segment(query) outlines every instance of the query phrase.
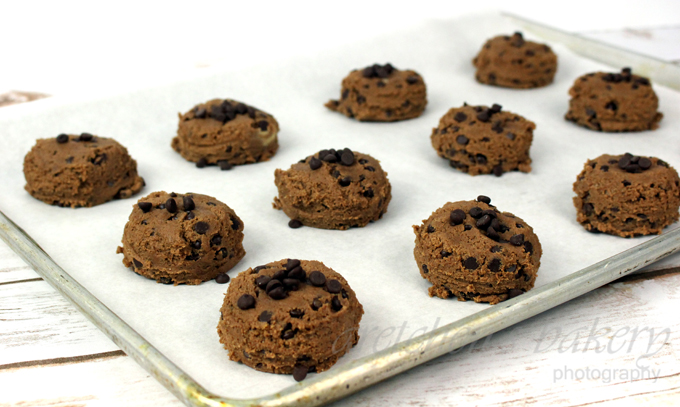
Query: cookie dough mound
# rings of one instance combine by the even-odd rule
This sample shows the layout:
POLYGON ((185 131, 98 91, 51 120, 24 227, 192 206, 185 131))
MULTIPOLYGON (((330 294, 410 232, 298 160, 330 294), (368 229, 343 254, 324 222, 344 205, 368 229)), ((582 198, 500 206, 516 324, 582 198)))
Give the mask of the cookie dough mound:
POLYGON ((492 173, 497 176, 510 171, 519 171, 527 173, 531 171, 531 160, 529 152, 533 138, 534 123, 514 113, 501 111, 502 106, 495 104, 490 108, 484 106, 466 106, 450 109, 440 120, 439 127, 432 129, 431 142, 438 155, 450 161, 450 166, 464 172, 474 175, 492 173))
POLYGON ((512 88, 535 88, 545 86, 552 82, 557 69, 557 57, 548 45, 525 40, 519 31, 510 36, 498 36, 488 40, 474 59, 473 63, 477 69, 476 78, 478 82, 486 84, 512 88))
POLYGON ((179 114, 179 123, 177 135, 172 141, 172 148, 181 154, 185 159, 196 163, 197 167, 201 168, 207 165, 219 165, 222 170, 230 169, 234 165, 246 164, 269 160, 276 152, 278 148, 277 136, 279 129, 277 121, 269 114, 240 102, 229 99, 215 99, 196 106, 184 114, 179 114))
POLYGON ((420 116, 424 110, 427 103, 426 94, 426 86, 421 76, 413 70, 398 70, 389 63, 383 66, 376 64, 360 70, 355 70, 342 80, 341 100, 330 100, 325 106, 330 109, 361 121, 375 121, 388 122, 409 119, 420 116))
POLYGON ((113 199, 127 198, 140 191, 144 185, 143 177, 138 176, 136 161, 129 156, 127 149, 113 139, 96 136, 83 132, 80 136, 61 134, 55 138, 37 140, 36 144, 24 158, 24 174, 27 183, 25 189, 34 197, 46 203, 66 207, 89 207, 101 204, 113 199))
POLYGON ((220 311, 221 315, 217 328, 220 341, 229 352, 230 359, 264 372, 294 374, 299 381, 309 372, 320 372, 328 369, 357 343, 359 323, 363 313, 363 308, 345 279, 339 274, 318 261, 287 259, 252 268, 240 273, 230 284, 220 311))
POLYGON ((138 274, 165 284, 196 284, 213 279, 229 270, 241 260, 245 254, 242 244, 244 224, 234 211, 225 204, 210 196, 192 193, 179 194, 160 191, 151 194, 139 200, 133 209, 125 228, 122 240, 123 247, 118 247, 117 253, 124 253, 123 264, 138 274))
POLYGON ((433 284, 429 289, 429 295, 442 298, 457 297, 460 301, 471 300, 493 304, 518 295, 531 289, 534 285, 542 251, 540 243, 532 228, 521 219, 508 212, 500 212, 491 204, 489 197, 481 196, 475 201, 464 201, 449 203, 438 209, 420 226, 413 226, 416 237, 414 255, 422 276, 433 284))
POLYGON ((377 159, 368 155, 352 151, 346 148, 341 150, 323 150, 293 165, 286 172, 278 168, 275 172, 275 182, 280 196, 274 198, 274 208, 283 210, 291 219, 290 227, 296 227, 300 224, 319 228, 344 230, 353 227, 362 227, 381 218, 386 211, 391 198, 391 186, 377 159))
POLYGON ((602 72, 590 73, 578 78, 569 91, 571 97, 569 109, 564 118, 590 129, 607 132, 623 132, 653 130, 657 128, 663 114, 658 112, 658 99, 648 79, 637 75, 633 75, 630 68, 625 68, 619 73, 606 73, 602 72))
POLYGON ((603 155, 593 160, 588 160, 573 186, 576 195, 573 199, 577 212, 577 220, 589 232, 601 232, 624 237, 629 237, 661 233, 662 229, 678 220, 678 210, 680 206, 680 180, 676 171, 665 162, 655 157, 639 157, 627 153, 623 155, 603 155))

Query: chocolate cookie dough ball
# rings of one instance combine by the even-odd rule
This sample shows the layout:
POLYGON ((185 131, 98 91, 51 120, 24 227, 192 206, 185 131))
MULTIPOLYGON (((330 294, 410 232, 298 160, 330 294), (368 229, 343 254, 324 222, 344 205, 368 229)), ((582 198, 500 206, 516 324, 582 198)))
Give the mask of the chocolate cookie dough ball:
POLYGON ((374 64, 361 70, 355 70, 342 80, 341 100, 330 100, 325 106, 330 109, 361 121, 374 121, 389 122, 414 118, 421 115, 427 103, 425 83, 419 74, 411 70, 398 70, 389 63, 385 65, 374 64))
POLYGON ((593 160, 588 160, 573 186, 576 195, 573 199, 577 212, 577 220, 589 232, 602 232, 623 237, 628 237, 661 233, 662 229, 678 220, 678 210, 680 206, 680 180, 676 171, 665 162, 655 157, 639 157, 627 153, 623 155, 603 155, 593 160))
POLYGON ((476 201, 464 201, 449 203, 438 209, 420 226, 413 226, 416 237, 414 255, 422 276, 433 284, 429 289, 429 295, 442 298, 457 297, 460 301, 470 300, 494 304, 530 290, 534 285, 542 253, 541 246, 531 227, 522 220, 510 213, 497 210, 486 196, 479 196, 476 201))
POLYGON ((233 165, 246 164, 269 160, 276 152, 278 148, 277 136, 279 129, 277 121, 269 114, 240 102, 229 99, 215 99, 196 106, 184 114, 179 114, 179 123, 177 135, 172 141, 172 148, 178 152, 189 161, 195 162, 197 167, 202 168, 208 165, 217 165, 223 170, 231 169, 233 165))
POLYGON ((620 74, 599 72, 587 74, 578 78, 569 91, 571 98, 568 111, 564 118, 590 129, 607 132, 624 132, 650 130, 656 129, 663 115, 657 111, 658 107, 658 99, 648 79, 637 75, 633 75, 630 68, 624 68, 620 74))
POLYGON ((291 219, 288 225, 294 228, 304 225, 320 228, 345 230, 351 227, 362 227, 381 218, 386 211, 391 198, 391 186, 378 161, 371 156, 346 149, 339 150, 323 150, 298 162, 285 171, 278 168, 275 172, 275 182, 280 196, 274 198, 274 208, 283 210, 291 219))
POLYGON ((164 284, 189 284, 193 285, 216 278, 227 272, 243 258, 245 252, 242 246, 244 225, 234 211, 225 204, 210 196, 192 193, 182 194, 161 192, 153 193, 139 200, 133 209, 125 228, 122 240, 123 247, 118 247, 117 253, 124 253, 123 264, 138 274, 164 284))
POLYGON ((359 324, 364 310, 345 279, 339 274, 318 261, 287 259, 252 268, 240 273, 230 284, 220 311, 221 315, 217 328, 220 341, 229 352, 230 359, 264 372, 291 374, 300 382, 308 372, 320 372, 328 369, 357 343, 359 324))
POLYGON ((548 45, 524 40, 521 32, 516 32, 511 36, 498 36, 488 40, 473 61, 476 68, 476 79, 481 83, 512 88, 533 88, 545 86, 552 82, 557 69, 557 57, 548 45))
POLYGON ((466 106, 450 109, 440 120, 439 126, 433 129, 431 140, 432 145, 440 157, 449 160, 450 166, 464 172, 474 175, 492 173, 497 176, 510 171, 531 172, 531 160, 529 152, 533 138, 534 123, 514 113, 501 111, 502 107, 496 103, 490 108, 483 106, 466 106))
POLYGON ((80 136, 61 134, 55 138, 37 140, 36 144, 24 158, 24 174, 27 182, 25 189, 34 197, 46 203, 66 207, 89 207, 101 204, 113 199, 127 198, 140 191, 144 185, 144 179, 137 174, 137 164, 128 154, 127 149, 113 139, 96 136, 84 132, 80 136))

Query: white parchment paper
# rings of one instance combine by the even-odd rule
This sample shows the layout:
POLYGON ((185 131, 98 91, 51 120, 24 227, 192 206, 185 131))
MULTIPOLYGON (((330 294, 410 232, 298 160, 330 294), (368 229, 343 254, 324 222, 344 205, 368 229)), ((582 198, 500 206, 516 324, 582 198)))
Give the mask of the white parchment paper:
MULTIPOLYGON (((559 57, 559 68, 553 85, 533 90, 512 90, 477 84, 471 60, 488 37, 517 29, 499 16, 483 15, 447 21, 431 21, 416 28, 327 52, 312 58, 273 62, 262 52, 262 67, 246 71, 214 73, 161 87, 90 101, 46 100, 0 110, 2 197, 0 208, 30 234, 67 271, 174 362, 210 390, 230 397, 252 397, 268 394, 295 383, 291 377, 262 373, 230 361, 218 341, 216 326, 226 285, 209 282, 196 286, 165 286, 139 276, 122 266, 122 256, 115 253, 131 208, 137 199, 155 190, 198 192, 214 196, 231 206, 245 222, 245 257, 230 273, 232 277, 242 270, 282 258, 319 259, 346 277, 365 308, 358 345, 338 362, 342 364, 484 309, 489 305, 430 298, 413 257, 414 237, 411 227, 448 201, 467 200, 484 193, 501 210, 512 212, 532 225, 542 244, 544 253, 536 285, 540 286, 642 242, 648 238, 627 239, 587 233, 575 220, 572 185, 586 160, 604 153, 658 156, 680 169, 680 152, 676 141, 680 124, 680 93, 655 85, 665 117, 657 131, 626 134, 606 134, 583 129, 563 120, 568 104, 567 91, 577 76, 607 67, 582 59, 557 44, 551 44, 559 57), (393 199, 383 219, 364 228, 336 232, 311 228, 289 229, 287 216, 271 207, 275 195, 274 168, 283 168, 321 149, 346 147, 370 154, 381 161, 393 186, 393 199), (49 206, 32 198, 23 189, 22 159, 37 139, 84 131, 118 140, 128 148, 148 186, 132 199, 111 202, 92 208, 72 209, 49 206), (198 169, 169 148, 177 125, 177 113, 217 96, 241 100, 273 114, 281 124, 280 150, 271 161, 220 172, 216 167, 198 169), (501 104, 505 109, 522 115, 538 124, 531 152, 533 172, 473 177, 450 168, 445 160, 438 158, 430 144, 430 131, 449 108, 464 104, 501 104), (352 69, 389 61, 398 68, 418 70, 427 82, 429 105, 418 119, 394 123, 360 123, 329 111, 322 104, 340 94, 340 80, 352 69)), ((680 265, 680 257, 667 260, 666 265, 680 265)))

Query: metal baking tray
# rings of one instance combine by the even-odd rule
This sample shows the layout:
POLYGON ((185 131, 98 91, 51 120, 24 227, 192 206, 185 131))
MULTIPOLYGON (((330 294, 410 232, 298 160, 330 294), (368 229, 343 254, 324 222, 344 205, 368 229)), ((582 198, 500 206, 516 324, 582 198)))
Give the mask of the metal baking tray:
MULTIPOLYGON (((364 357, 335 367, 328 371, 264 397, 238 399, 212 393, 196 381, 139 334, 66 272, 25 232, 0 211, 0 237, 50 284, 70 301, 125 352, 135 360, 183 402, 190 406, 316 406, 344 397, 545 311, 631 273, 674 253, 680 249, 680 228, 667 231, 662 235, 561 278, 539 286, 520 296, 493 306, 426 333, 364 357)), ((610 62, 616 65, 623 65, 627 62, 618 59, 610 62)))

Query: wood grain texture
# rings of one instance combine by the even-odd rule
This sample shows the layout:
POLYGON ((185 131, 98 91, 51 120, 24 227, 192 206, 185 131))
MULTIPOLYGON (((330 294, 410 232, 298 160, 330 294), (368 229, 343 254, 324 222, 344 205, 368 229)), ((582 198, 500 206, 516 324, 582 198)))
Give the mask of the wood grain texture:
POLYGON ((105 336, 64 298, 44 281, 40 280, 20 283, 0 285, 0 365, 36 360, 85 355, 118 350, 117 346, 105 336))
POLYGON ((150 376, 130 358, 122 355, 79 363, 52 365, 53 366, 4 370, 0 371, 0 380, 2 391, 0 395, 0 407, 11 406, 48 406, 52 407, 79 406, 159 406, 178 407, 184 405, 150 376))

